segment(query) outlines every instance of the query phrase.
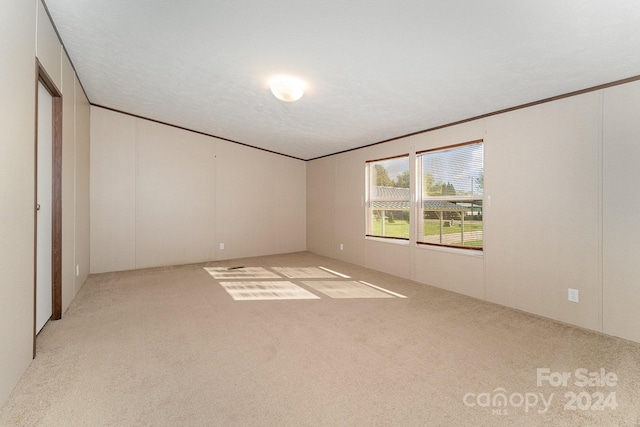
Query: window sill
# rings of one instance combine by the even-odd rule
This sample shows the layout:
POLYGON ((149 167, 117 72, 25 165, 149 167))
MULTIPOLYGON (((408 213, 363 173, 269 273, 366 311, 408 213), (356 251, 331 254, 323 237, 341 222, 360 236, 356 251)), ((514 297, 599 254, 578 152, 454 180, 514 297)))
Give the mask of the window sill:
POLYGON ((408 246, 411 242, 407 239, 388 238, 371 236, 365 236, 365 240, 368 240, 377 242, 393 244, 398 245, 404 245, 408 246))
POLYGON ((450 253, 454 254, 461 255, 476 257, 482 257, 484 253, 484 250, 478 250, 458 248, 443 246, 428 245, 416 244, 416 247, 421 250, 428 250, 433 251, 450 253))

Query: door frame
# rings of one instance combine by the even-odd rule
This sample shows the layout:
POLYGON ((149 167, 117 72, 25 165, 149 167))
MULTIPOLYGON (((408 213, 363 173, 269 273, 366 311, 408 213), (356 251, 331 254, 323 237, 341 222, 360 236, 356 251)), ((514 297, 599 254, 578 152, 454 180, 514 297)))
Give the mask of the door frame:
POLYGON ((36 57, 35 99, 35 171, 34 194, 34 291, 33 332, 33 358, 36 354, 36 333, 37 249, 37 195, 38 161, 37 157, 38 149, 38 83, 42 83, 52 96, 52 143, 53 147, 52 172, 52 296, 52 313, 51 320, 59 320, 62 316, 62 205, 62 117, 63 110, 62 94, 37 58, 36 57))

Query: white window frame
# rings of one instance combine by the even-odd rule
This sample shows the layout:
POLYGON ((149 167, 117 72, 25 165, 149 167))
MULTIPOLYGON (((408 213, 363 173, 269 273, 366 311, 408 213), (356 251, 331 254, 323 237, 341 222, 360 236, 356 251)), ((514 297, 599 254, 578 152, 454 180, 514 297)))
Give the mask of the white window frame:
MULTIPOLYGON (((393 198, 388 200, 390 202, 397 202, 403 204, 406 202, 407 208, 402 207, 394 210, 400 210, 409 212, 409 224, 407 237, 389 236, 373 234, 373 210, 377 210, 372 206, 376 201, 372 200, 371 191, 371 166, 381 162, 396 159, 406 158, 409 173, 411 171, 410 164, 410 156, 408 152, 404 154, 366 161, 365 164, 365 207, 366 223, 365 238, 378 239, 388 241, 409 242, 411 231, 411 219, 413 216, 413 211, 411 201, 411 187, 407 188, 408 199, 393 198)), ((385 221, 383 219, 382 224, 382 234, 384 234, 385 221)), ((382 211, 384 216, 385 210, 380 210, 382 211)))
MULTIPOLYGON (((424 183, 423 156, 427 156, 431 153, 439 153, 472 145, 481 145, 484 152, 484 141, 481 139, 443 147, 420 151, 416 153, 416 212, 415 216, 416 230, 416 243, 420 245, 469 251, 483 251, 484 245, 484 223, 483 219, 484 191, 478 197, 474 197, 474 180, 478 177, 471 177, 470 195, 453 194, 440 196, 425 196, 423 189, 424 183), (480 236, 481 246, 465 246, 465 221, 470 213, 472 218, 480 218, 481 229, 479 233, 475 231, 470 231, 472 238, 480 236), (438 216, 439 222, 439 233, 435 239, 426 239, 424 233, 425 212, 431 212, 438 216), (458 233, 445 233, 444 226, 460 226, 460 244, 446 242, 446 234, 453 235, 458 233), (449 213, 449 217, 458 215, 459 221, 452 219, 444 219, 445 213, 449 213), (432 209, 425 209, 425 205, 431 205, 432 209), (450 211, 446 208, 450 206, 450 211)), ((482 159, 482 176, 484 176, 484 159, 482 159)))

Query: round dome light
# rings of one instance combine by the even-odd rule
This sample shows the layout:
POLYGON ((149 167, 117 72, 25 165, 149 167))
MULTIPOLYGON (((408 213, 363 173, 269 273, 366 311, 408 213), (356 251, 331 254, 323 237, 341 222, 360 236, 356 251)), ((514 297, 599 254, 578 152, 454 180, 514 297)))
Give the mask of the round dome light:
POLYGON ((281 76, 272 80, 270 85, 271 91, 276 98, 286 102, 295 102, 303 96, 306 86, 304 82, 294 77, 288 76, 281 76))

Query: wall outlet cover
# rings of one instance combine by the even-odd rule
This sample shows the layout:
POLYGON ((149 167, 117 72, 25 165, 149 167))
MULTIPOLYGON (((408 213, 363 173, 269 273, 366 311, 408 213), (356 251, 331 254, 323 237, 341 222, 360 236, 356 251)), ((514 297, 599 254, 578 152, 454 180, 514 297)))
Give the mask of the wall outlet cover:
POLYGON ((570 288, 568 290, 568 300, 572 302, 578 303, 579 301, 579 290, 578 290, 570 288))

